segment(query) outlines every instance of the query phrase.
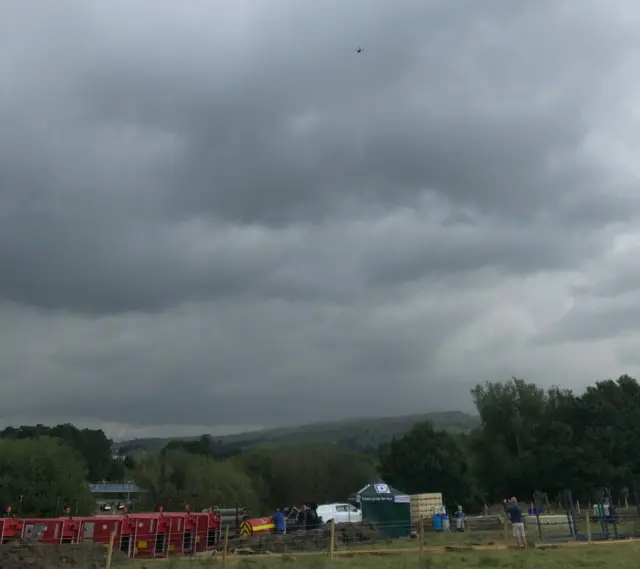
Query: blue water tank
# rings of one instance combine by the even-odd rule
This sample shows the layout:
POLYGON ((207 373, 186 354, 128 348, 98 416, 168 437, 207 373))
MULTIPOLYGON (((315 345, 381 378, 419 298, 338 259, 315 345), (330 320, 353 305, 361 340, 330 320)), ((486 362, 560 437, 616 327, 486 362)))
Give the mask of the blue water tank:
POLYGON ((436 513, 433 518, 433 525, 434 531, 442 531, 442 519, 441 514, 436 513))

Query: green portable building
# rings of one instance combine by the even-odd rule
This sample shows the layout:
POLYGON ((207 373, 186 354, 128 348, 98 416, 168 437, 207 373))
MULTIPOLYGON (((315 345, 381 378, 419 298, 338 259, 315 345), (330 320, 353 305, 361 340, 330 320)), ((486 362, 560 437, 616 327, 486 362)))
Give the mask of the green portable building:
POLYGON ((409 537, 411 530, 411 509, 410 496, 391 487, 384 482, 380 481, 366 485, 356 495, 356 501, 362 512, 362 521, 374 525, 382 536, 389 538, 409 537))

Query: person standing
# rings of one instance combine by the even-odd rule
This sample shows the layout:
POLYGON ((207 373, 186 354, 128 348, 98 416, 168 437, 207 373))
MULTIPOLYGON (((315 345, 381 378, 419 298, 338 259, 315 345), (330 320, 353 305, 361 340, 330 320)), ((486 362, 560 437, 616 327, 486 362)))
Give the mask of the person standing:
POLYGON ((519 506, 515 497, 512 497, 508 503, 505 498, 505 510, 511 521, 512 525, 513 535, 516 539, 518 546, 522 549, 526 548, 526 542, 524 521, 522 509, 519 506))
POLYGON ((277 509, 275 514, 271 518, 274 525, 274 529, 276 534, 286 534, 286 522, 284 514, 280 509, 277 509))
POLYGON ((449 516, 446 512, 445 506, 444 508, 443 506, 442 517, 442 531, 445 532, 450 532, 451 530, 450 520, 449 516))
POLYGON ((306 505, 304 505, 299 509, 297 517, 297 523, 298 529, 306 530, 307 528, 307 511, 308 509, 306 505))
POLYGON ((458 505, 458 509, 456 513, 456 529, 459 533, 464 531, 464 515, 463 510, 461 505, 458 505))

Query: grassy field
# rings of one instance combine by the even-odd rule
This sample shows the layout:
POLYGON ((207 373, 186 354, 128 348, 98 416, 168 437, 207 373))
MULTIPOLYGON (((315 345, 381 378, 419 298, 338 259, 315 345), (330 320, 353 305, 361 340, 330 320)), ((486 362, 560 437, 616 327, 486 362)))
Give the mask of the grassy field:
MULTIPOLYGON (((555 549, 531 549, 523 551, 502 550, 494 551, 460 551, 441 553, 390 553, 341 555, 332 560, 322 556, 310 556, 256 557, 228 558, 227 566, 239 569, 278 569, 284 567, 294 567, 301 569, 353 568, 358 569, 468 569, 480 568, 523 569, 554 569, 615 567, 615 569, 637 569, 640 552, 640 542, 631 541, 602 545, 578 545, 559 547, 555 549)), ((221 559, 206 559, 194 560, 154 562, 138 565, 139 569, 160 565, 169 569, 204 569, 208 567, 222 567, 221 559)))

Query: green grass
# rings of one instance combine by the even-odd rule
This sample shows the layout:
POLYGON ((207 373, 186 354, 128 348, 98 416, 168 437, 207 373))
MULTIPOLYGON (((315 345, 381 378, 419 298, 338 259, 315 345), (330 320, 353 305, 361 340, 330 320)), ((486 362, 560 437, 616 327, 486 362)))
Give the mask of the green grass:
MULTIPOLYGON (((523 551, 458 551, 442 553, 384 553, 356 554, 337 556, 332 562, 325 556, 301 556, 229 558, 227 566, 237 569, 277 569, 289 567, 299 569, 436 569, 486 569, 490 568, 509 569, 541 569, 594 568, 611 567, 617 569, 637 569, 640 552, 640 542, 623 542, 604 545, 588 545, 561 547, 554 549, 531 549, 523 551)), ((169 569, 204 569, 215 566, 222 567, 221 560, 208 559, 173 561, 139 563, 136 569, 160 566, 169 569)))

